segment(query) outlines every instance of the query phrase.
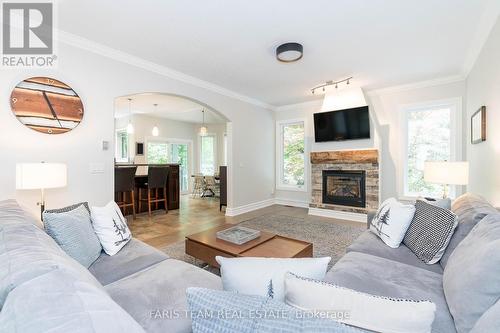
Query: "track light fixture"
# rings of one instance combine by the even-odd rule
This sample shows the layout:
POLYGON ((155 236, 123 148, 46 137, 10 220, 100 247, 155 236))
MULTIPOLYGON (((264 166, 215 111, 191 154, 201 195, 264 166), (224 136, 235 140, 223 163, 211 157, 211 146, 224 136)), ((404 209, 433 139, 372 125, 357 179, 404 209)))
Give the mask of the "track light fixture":
POLYGON ((353 77, 349 77, 344 79, 336 81, 331 81, 331 80, 324 83, 316 86, 311 89, 312 94, 316 94, 315 93, 317 89, 321 89, 323 91, 321 92, 325 92, 326 87, 334 85, 337 90, 340 83, 346 83, 346 85, 349 85, 353 77))

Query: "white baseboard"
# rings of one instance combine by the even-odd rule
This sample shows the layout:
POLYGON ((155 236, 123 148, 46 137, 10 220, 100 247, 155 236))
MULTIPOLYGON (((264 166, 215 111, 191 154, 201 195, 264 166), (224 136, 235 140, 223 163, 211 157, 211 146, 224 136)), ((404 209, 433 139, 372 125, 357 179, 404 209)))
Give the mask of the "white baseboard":
POLYGON ((280 198, 275 198, 274 201, 275 204, 280 205, 290 206, 294 207, 307 208, 309 207, 309 203, 304 201, 297 200, 293 200, 280 198))
POLYGON ((366 224, 367 220, 367 216, 366 214, 350 212, 346 212, 327 209, 314 208, 310 207, 308 213, 310 215, 325 217, 333 218, 352 221, 366 224))
POLYGON ((249 204, 237 207, 230 208, 228 207, 225 214, 227 216, 235 216, 249 212, 259 209, 267 207, 273 205, 275 200, 272 198, 270 199, 264 200, 262 201, 249 204))

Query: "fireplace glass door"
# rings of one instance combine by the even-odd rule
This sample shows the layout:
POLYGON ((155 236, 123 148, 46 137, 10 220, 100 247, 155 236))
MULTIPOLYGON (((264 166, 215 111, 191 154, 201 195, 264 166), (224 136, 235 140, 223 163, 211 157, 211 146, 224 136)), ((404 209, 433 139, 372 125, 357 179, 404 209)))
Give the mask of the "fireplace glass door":
POLYGON ((323 170, 323 203, 357 207, 366 207, 365 181, 365 171, 327 170, 323 170))

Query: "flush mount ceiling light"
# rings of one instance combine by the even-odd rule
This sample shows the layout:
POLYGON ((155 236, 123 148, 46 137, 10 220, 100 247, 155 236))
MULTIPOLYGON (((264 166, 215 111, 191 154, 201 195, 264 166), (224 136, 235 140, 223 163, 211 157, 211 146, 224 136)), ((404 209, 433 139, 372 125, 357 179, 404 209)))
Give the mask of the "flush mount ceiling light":
POLYGON ((277 47, 276 52, 276 59, 282 62, 293 62, 297 61, 302 58, 303 54, 303 46, 299 43, 294 42, 290 42, 288 43, 282 44, 277 47))

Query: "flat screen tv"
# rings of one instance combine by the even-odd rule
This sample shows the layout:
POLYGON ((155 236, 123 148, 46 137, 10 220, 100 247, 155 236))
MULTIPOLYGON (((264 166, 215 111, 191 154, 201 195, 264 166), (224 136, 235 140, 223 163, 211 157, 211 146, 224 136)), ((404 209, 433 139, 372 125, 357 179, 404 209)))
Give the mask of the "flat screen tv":
POLYGON ((368 106, 363 106, 354 108, 327 112, 315 113, 314 117, 315 142, 339 141, 362 139, 370 138, 370 126, 368 106))

